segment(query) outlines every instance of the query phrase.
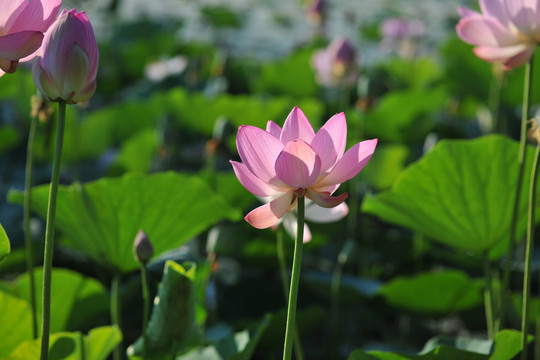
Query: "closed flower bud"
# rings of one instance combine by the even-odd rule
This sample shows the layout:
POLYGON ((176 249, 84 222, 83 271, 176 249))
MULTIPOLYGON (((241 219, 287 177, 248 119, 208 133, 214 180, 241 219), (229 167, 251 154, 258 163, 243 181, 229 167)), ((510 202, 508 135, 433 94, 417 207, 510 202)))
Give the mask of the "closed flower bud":
POLYGON ((134 243, 133 250, 136 261, 140 263, 145 264, 152 258, 154 252, 153 247, 148 237, 144 231, 140 230, 137 234, 134 243))
POLYGON ((87 101, 94 94, 96 87, 96 77, 98 65, 98 48, 92 27, 85 12, 78 12, 74 9, 69 11, 64 10, 46 34, 39 55, 34 63, 33 70, 33 79, 38 89, 52 101, 64 101, 70 104, 87 101))

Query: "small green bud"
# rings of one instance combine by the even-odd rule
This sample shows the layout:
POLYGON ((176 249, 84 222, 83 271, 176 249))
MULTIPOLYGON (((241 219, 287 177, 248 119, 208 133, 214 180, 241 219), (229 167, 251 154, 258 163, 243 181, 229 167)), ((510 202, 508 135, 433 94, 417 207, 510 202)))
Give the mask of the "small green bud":
POLYGON ((136 261, 140 263, 145 264, 153 257, 154 250, 149 238, 143 230, 139 230, 135 238, 133 249, 134 254, 136 261))

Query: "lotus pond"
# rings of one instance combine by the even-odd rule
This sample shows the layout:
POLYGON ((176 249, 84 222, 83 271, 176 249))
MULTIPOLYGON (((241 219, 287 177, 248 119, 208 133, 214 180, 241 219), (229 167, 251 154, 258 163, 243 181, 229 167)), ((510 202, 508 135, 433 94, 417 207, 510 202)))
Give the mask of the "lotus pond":
POLYGON ((540 56, 535 56, 540 37, 540 2, 535 0, 426 1, 238 0, 216 1, 64 0, 0 0, 0 321, 0 360, 50 359, 305 360, 483 360, 540 359, 540 257, 534 248, 539 202, 536 195, 540 149, 540 56))

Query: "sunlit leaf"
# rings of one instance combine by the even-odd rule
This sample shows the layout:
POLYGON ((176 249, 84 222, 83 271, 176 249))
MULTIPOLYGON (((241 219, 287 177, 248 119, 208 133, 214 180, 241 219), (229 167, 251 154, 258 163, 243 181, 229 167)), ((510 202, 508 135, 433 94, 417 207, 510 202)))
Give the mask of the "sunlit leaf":
POLYGON ((434 313, 449 313, 471 308, 482 304, 481 286, 478 282, 471 280, 464 272, 453 270, 446 270, 437 272, 422 274, 411 277, 398 277, 394 279, 380 288, 379 293, 392 305, 401 308, 417 312, 434 313))
MULTIPOLYGON (((444 140, 437 144, 430 152, 417 162, 409 166, 395 183, 391 190, 365 198, 362 209, 368 213, 376 215, 386 221, 412 229, 443 243, 462 249, 481 252, 492 250, 492 256, 499 256, 503 253, 508 240, 512 209, 517 179, 517 172, 518 143, 503 136, 494 135, 471 140, 444 140)), ((525 183, 522 194, 518 227, 522 235, 525 228, 527 187, 525 183)))
MULTIPOLYGON (((140 229, 144 230, 152 242, 156 256, 167 250, 180 246, 221 219, 239 220, 241 216, 240 212, 226 203, 220 196, 212 192, 206 183, 197 177, 168 172, 151 175, 128 174, 120 178, 102 179, 82 185, 61 186, 59 190, 56 223, 57 228, 68 238, 70 246, 84 253, 95 261, 116 271, 128 272, 139 267, 133 256, 132 247, 135 236, 140 229)), ((32 209, 45 218, 48 198, 48 186, 40 186, 33 191, 32 209)), ((22 194, 12 191, 9 196, 10 201, 22 203, 22 194)))
MULTIPOLYGON (((196 319, 196 294, 195 281, 197 268, 195 263, 186 263, 182 266, 172 261, 167 261, 164 269, 163 278, 154 302, 151 318, 148 324, 146 342, 147 355, 148 359, 161 359, 170 355, 173 348, 179 351, 186 345, 199 341, 201 336, 196 319)), ((139 338, 135 343, 128 348, 128 356, 140 355, 142 353, 143 339, 139 338)))
MULTIPOLYGON (((51 332, 56 332, 74 330, 81 326, 91 321, 100 315, 107 314, 109 305, 109 297, 105 288, 101 283, 94 279, 82 275, 73 271, 65 269, 54 268, 52 272, 51 293, 51 332)), ((38 321, 41 321, 42 303, 42 286, 43 270, 37 267, 34 271, 34 291, 36 298, 36 308, 38 315, 38 321)), ((18 277, 14 283, 14 293, 29 302, 30 301, 29 286, 29 277, 26 272, 18 277)))
POLYGON ((4 229, 0 223, 0 262, 11 252, 11 248, 10 244, 9 239, 4 229))
POLYGON ((158 133, 153 129, 145 129, 136 134, 128 139, 123 143, 115 162, 115 165, 122 167, 127 172, 148 173, 151 169, 159 144, 158 133))
POLYGON ((7 355, 22 342, 29 339, 32 339, 32 315, 29 304, 24 300, 14 296, 4 291, 0 291, 0 349, 0 357, 7 355))
MULTIPOLYGON (((63 332, 51 334, 49 350, 49 360, 78 360, 82 359, 89 360, 106 360, 109 355, 112 351, 120 342, 122 338, 120 330, 114 327, 107 326, 93 329, 85 336, 78 332, 63 332)), ((40 355, 40 349, 41 339, 29 340, 22 343, 11 353, 6 357, 1 360, 19 360, 38 359, 40 355)))

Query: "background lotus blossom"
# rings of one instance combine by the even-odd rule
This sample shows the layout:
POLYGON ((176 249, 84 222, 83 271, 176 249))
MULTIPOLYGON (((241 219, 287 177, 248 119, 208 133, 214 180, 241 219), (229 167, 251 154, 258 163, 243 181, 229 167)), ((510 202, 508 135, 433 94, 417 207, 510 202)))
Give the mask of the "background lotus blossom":
POLYGON ((296 106, 288 116, 282 128, 272 121, 268 121, 266 131, 252 126, 240 126, 236 139, 238 151, 243 163, 231 161, 235 174, 244 187, 255 195, 274 198, 274 199, 250 212, 245 218, 255 228, 267 228, 277 224, 284 215, 295 207, 297 198, 304 195, 321 207, 329 208, 337 206, 347 198, 347 192, 336 197, 332 195, 342 182, 349 180, 360 172, 369 161, 376 147, 377 139, 360 142, 344 153, 347 137, 346 119, 343 113, 335 114, 316 134, 305 114, 296 106))
POLYGON ((78 12, 73 9, 69 11, 64 10, 46 35, 39 55, 33 67, 33 78, 36 85, 43 94, 53 101, 63 100, 69 103, 74 103, 86 101, 92 96, 96 88, 96 77, 98 66, 98 48, 92 27, 85 12, 78 12))
POLYGON ((312 66, 316 72, 317 80, 321 85, 332 87, 342 84, 348 84, 350 85, 355 83, 359 74, 359 57, 352 43, 348 40, 342 37, 336 37, 326 48, 318 51, 313 55, 312 62, 312 66))
POLYGON ((465 8, 457 8, 462 17, 456 28, 458 36, 464 41, 475 46, 474 53, 480 58, 489 62, 501 62, 506 69, 518 67, 524 64, 531 58, 540 39, 540 7, 537 0, 479 0, 481 13, 465 8))
POLYGON ((43 34, 54 21, 59 9, 61 5, 61 0, 0 0, 0 77, 5 73, 12 73, 16 70, 20 59, 29 60, 40 46, 43 39, 43 34))

